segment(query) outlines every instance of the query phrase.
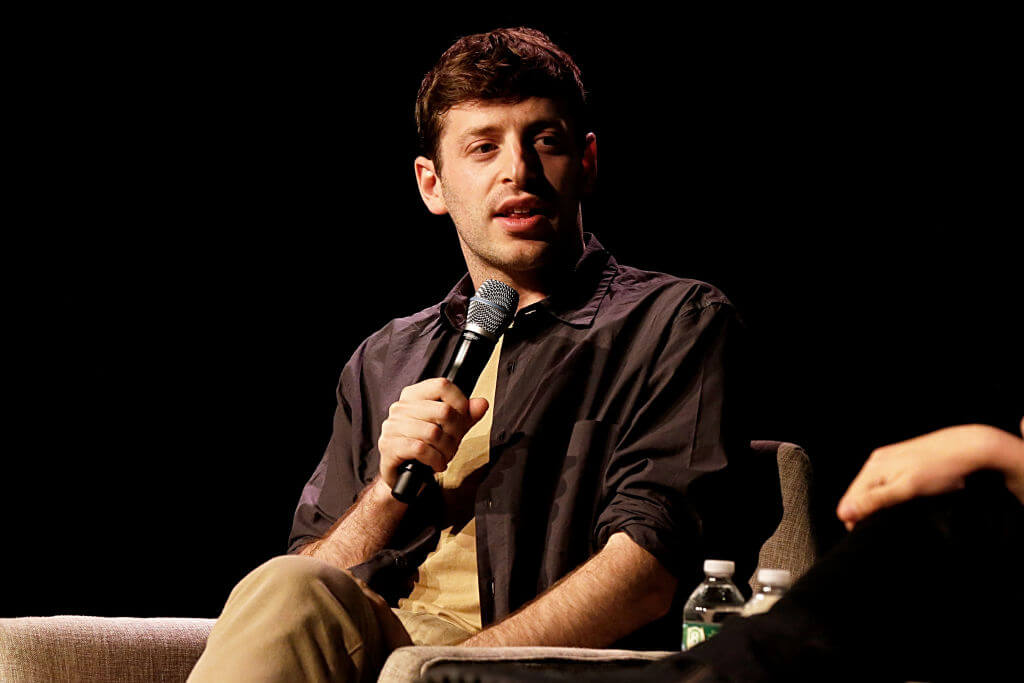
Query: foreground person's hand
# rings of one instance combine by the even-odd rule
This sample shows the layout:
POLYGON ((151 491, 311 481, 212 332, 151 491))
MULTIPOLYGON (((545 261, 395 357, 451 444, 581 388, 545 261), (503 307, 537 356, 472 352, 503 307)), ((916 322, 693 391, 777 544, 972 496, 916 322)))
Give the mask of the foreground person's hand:
MULTIPOLYGON (((882 447, 873 452, 840 501, 837 510, 838 516, 850 530, 859 521, 877 510, 921 496, 935 495, 962 488, 967 475, 977 470, 994 469, 1003 472, 1007 489, 1024 503, 1024 440, 1007 432, 984 425, 964 425, 944 429, 906 441, 882 447)), ((1024 419, 1020 427, 1024 430, 1024 419)))

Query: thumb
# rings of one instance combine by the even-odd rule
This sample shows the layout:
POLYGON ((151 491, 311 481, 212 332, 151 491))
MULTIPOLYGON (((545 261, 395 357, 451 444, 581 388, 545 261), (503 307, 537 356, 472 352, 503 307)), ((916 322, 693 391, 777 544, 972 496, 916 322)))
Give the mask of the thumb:
POLYGON ((470 421, 470 426, 478 422, 486 413, 489 407, 488 399, 482 398, 473 398, 469 400, 468 408, 470 421))

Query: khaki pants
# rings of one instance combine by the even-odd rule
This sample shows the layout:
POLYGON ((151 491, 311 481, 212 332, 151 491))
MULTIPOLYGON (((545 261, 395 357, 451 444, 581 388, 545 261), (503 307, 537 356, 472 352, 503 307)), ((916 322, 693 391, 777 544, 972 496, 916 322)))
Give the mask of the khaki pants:
MULTIPOLYGON (((390 652, 376 613, 363 592, 347 573, 313 558, 291 555, 274 558, 252 571, 233 589, 222 613, 212 629, 204 652, 189 677, 189 681, 374 681, 390 652)), ((396 619, 404 625, 415 644, 457 644, 472 634, 432 615, 414 614, 395 610, 396 619)))

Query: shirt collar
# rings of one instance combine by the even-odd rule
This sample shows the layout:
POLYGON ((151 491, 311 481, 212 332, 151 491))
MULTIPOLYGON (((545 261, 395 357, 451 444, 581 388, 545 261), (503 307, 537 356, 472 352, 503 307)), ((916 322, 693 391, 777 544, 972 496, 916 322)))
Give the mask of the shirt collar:
MULTIPOLYGON (((617 269, 617 263, 592 233, 583 233, 584 249, 572 271, 564 282, 547 298, 521 310, 519 314, 527 314, 533 310, 544 310, 561 322, 573 326, 587 327, 592 323, 613 279, 617 269)), ((469 299, 474 293, 472 280, 467 272, 440 304, 441 318, 445 320, 457 331, 462 329, 469 299)))

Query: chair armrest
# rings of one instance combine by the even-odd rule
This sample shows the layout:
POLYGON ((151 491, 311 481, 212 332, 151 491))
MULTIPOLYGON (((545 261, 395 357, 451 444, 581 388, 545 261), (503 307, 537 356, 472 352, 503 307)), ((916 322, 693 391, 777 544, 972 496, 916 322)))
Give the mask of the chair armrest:
POLYGON ((215 621, 211 619, 161 618, 114 618, 79 616, 0 618, 0 680, 13 683, 33 683, 48 681, 184 681, 203 651, 207 637, 215 621))
POLYGON ((424 676, 434 666, 456 662, 478 663, 491 661, 516 662, 552 669, 570 668, 581 673, 581 680, 585 680, 585 671, 590 667, 597 669, 603 665, 633 661, 647 661, 659 659, 675 653, 669 652, 555 647, 506 647, 484 648, 449 646, 412 646, 397 649, 388 657, 377 683, 408 683, 424 676))

